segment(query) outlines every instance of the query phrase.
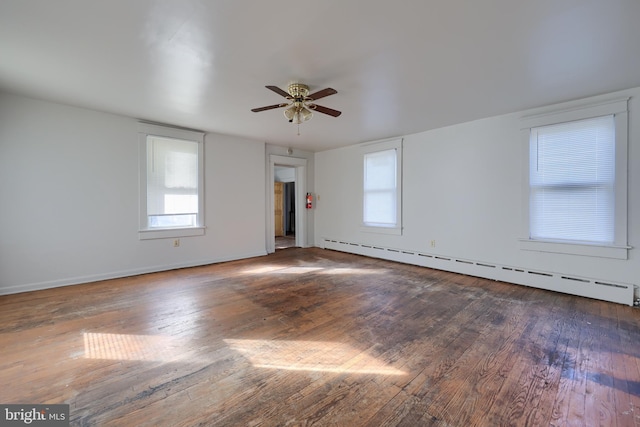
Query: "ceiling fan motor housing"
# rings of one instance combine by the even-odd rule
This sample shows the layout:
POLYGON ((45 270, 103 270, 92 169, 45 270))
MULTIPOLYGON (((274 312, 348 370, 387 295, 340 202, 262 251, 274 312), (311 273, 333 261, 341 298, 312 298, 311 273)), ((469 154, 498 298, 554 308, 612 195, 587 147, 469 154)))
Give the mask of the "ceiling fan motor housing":
POLYGON ((291 96, 293 98, 297 101, 301 102, 307 97, 309 93, 309 89, 307 85, 302 84, 298 83, 291 83, 288 87, 288 92, 291 96))

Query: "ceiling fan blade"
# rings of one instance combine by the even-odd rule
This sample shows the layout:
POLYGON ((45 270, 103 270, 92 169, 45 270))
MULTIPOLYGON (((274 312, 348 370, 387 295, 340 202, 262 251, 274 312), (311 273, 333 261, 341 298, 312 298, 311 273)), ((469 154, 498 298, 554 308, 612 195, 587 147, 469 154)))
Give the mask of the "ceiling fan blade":
POLYGON ((308 96, 307 98, 311 99, 312 100, 316 100, 330 95, 337 94, 337 90, 330 88, 326 88, 308 96))
POLYGON ((290 96, 288 93, 276 86, 264 86, 267 88, 282 96, 286 98, 289 98, 290 96))
POLYGON ((319 112, 335 117, 341 116, 342 112, 329 108, 313 104, 313 105, 312 109, 319 112))
POLYGON ((253 110, 250 111, 255 112, 259 112, 272 109, 280 108, 289 105, 288 103, 280 103, 282 104, 277 104, 263 107, 251 109, 253 110))

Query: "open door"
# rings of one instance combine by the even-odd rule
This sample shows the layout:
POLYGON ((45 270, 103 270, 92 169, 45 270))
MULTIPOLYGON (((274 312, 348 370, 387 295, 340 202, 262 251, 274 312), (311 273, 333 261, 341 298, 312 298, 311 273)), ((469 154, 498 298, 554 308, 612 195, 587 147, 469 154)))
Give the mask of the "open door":
POLYGON ((282 237, 285 235, 284 230, 284 214, 283 216, 284 208, 284 184, 281 182, 275 182, 274 185, 274 237, 282 237))

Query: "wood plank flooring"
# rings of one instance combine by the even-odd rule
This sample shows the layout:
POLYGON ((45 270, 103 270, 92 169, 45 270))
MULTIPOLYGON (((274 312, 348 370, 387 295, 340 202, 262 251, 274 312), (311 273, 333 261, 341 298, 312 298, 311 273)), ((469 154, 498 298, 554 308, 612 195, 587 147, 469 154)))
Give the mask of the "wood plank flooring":
POLYGON ((70 403, 71 425, 84 426, 621 426, 640 426, 640 309, 428 269, 319 249, 290 248, 265 257, 55 289, 0 297, 0 403, 70 403))
POLYGON ((276 250, 289 248, 296 247, 295 235, 286 235, 288 236, 283 236, 275 237, 275 248, 276 250))

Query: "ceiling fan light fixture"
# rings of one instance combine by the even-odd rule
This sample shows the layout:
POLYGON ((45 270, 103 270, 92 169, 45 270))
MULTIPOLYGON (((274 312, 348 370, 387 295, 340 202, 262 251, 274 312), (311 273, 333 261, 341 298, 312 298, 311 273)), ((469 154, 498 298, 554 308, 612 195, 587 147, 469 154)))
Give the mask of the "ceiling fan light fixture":
POLYGON ((313 114, 310 110, 306 108, 300 103, 295 103, 294 105, 288 108, 283 112, 288 121, 295 124, 300 124, 311 119, 313 114))
POLYGON ((313 115, 312 111, 304 107, 302 107, 299 111, 299 116, 301 116, 303 120, 303 121, 307 121, 311 119, 313 115))
POLYGON ((295 105, 292 106, 284 110, 284 116, 291 122, 293 122, 294 118, 296 115, 298 107, 295 105))

